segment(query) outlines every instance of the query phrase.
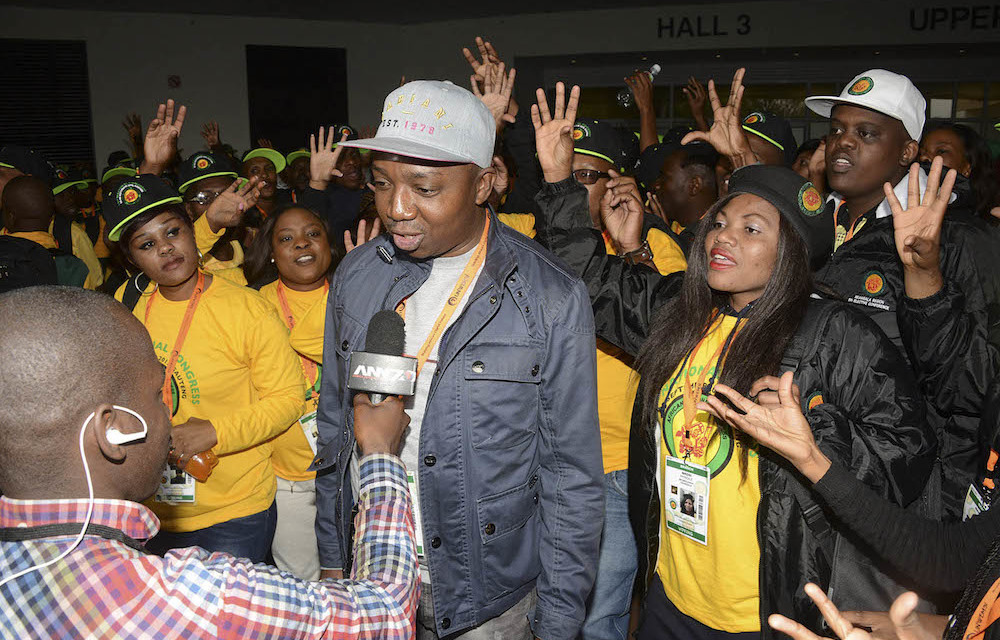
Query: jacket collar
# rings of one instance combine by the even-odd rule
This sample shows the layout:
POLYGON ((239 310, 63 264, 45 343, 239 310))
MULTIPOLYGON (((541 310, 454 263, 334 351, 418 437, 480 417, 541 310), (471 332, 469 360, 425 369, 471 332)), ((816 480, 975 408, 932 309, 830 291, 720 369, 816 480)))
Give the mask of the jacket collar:
MULTIPOLYGON (((909 171, 895 186, 893 190, 904 210, 908 207, 908 197, 909 171)), ((888 218, 892 216, 891 208, 887 199, 883 199, 876 209, 876 219, 888 218)), ((919 191, 922 197, 927 188, 928 176, 925 170, 921 167, 918 171, 919 191)), ((836 211, 844 200, 843 196, 836 192, 832 192, 826 200, 834 202, 834 210, 836 211)), ((953 192, 949 200, 950 203, 956 201, 956 196, 953 192)))

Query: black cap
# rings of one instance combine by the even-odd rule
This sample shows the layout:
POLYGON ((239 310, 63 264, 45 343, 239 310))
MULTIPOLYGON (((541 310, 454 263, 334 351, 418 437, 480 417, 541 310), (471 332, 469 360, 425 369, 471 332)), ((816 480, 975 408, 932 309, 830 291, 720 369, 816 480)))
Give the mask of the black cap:
POLYGON ((0 148, 0 167, 13 168, 26 175, 30 175, 40 179, 50 186, 52 182, 52 166, 41 154, 29 148, 17 145, 5 145, 0 148))
POLYGON ((572 134, 575 152, 596 157, 608 161, 619 171, 632 168, 634 161, 630 163, 628 157, 628 152, 621 132, 609 123, 598 120, 578 120, 575 124, 572 134))
POLYGON ((805 242, 813 266, 823 263, 833 250, 833 205, 827 202, 813 184, 788 168, 755 164, 737 169, 729 178, 729 196, 744 193, 756 195, 771 203, 793 227, 805 242))
POLYGON ((785 165, 789 167, 794 163, 797 155, 797 143, 789 122, 779 115, 765 111, 756 111, 748 114, 743 120, 742 125, 744 130, 763 139, 777 148, 783 153, 785 160, 785 165))
POLYGON ((206 178, 221 176, 238 178, 238 169, 228 156, 207 152, 197 152, 188 157, 180 166, 178 170, 178 179, 179 183, 178 192, 184 194, 189 187, 196 182, 206 178))
POLYGON ((101 177, 101 184, 107 183, 110 179, 118 176, 133 177, 137 175, 137 170, 135 162, 132 158, 124 158, 114 165, 110 165, 104 168, 101 177))
POLYGON ((40 285, 58 285, 56 265, 50 252, 41 245, 30 240, 15 236, 5 235, 0 237, 0 293, 26 287, 40 285))
POLYGON ((73 168, 55 167, 53 175, 52 188, 53 195, 57 195, 62 192, 73 187, 87 188, 88 183, 83 174, 82 170, 74 167, 73 168))
POLYGON ((333 136, 333 148, 335 148, 345 133, 347 134, 347 140, 356 140, 360 138, 355 128, 348 124, 338 124, 331 129, 331 133, 333 136))
POLYGON ((665 141, 647 147, 640 155, 635 167, 634 175, 647 191, 652 189, 654 183, 658 177, 667 158, 677 151, 683 150, 690 156, 698 156, 703 164, 714 167, 718 160, 719 153, 709 144, 702 142, 693 142, 686 145, 681 145, 678 139, 670 142, 665 141))
POLYGON ((144 174, 121 181, 110 193, 105 194, 102 206, 102 213, 109 229, 108 238, 113 241, 118 241, 123 230, 127 227, 129 222, 144 212, 158 206, 169 204, 180 203, 182 200, 172 186, 160 177, 152 174, 144 174))

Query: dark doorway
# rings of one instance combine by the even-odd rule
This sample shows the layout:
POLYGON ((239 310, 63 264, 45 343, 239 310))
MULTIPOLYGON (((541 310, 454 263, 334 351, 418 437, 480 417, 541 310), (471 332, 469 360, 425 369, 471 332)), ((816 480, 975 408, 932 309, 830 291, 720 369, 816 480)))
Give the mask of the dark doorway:
POLYGON ((94 154, 91 124, 91 106, 86 46, 85 42, 7 39, 0 39, 0 83, 0 144, 16 144, 33 148, 52 163, 92 163, 94 154))
POLYGON ((310 133, 314 132, 322 125, 334 125, 348 122, 346 62, 346 50, 341 48, 247 45, 246 49, 251 146, 256 147, 259 138, 268 138, 278 150, 285 153, 308 145, 310 133))

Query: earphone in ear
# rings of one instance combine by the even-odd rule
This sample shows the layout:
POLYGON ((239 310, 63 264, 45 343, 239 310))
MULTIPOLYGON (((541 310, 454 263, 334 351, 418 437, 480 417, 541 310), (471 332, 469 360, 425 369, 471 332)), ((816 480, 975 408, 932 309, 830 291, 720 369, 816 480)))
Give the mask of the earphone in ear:
POLYGON ((131 443, 145 438, 148 431, 148 426, 145 420, 141 415, 134 411, 125 407, 113 405, 114 409, 126 412, 136 417, 140 422, 142 426, 142 430, 132 433, 121 433, 116 427, 109 427, 106 431, 106 437, 109 443, 115 445, 119 445, 131 443))

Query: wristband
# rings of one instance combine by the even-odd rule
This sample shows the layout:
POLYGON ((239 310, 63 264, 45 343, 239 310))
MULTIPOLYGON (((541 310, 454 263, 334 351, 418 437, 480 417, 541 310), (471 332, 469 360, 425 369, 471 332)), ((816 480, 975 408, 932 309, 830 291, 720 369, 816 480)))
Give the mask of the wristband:
POLYGON ((652 262, 653 258, 653 254, 649 244, 645 238, 639 248, 633 251, 623 254, 622 257, 626 263, 633 266, 640 263, 647 262, 652 262))

